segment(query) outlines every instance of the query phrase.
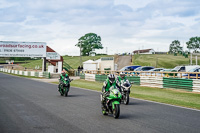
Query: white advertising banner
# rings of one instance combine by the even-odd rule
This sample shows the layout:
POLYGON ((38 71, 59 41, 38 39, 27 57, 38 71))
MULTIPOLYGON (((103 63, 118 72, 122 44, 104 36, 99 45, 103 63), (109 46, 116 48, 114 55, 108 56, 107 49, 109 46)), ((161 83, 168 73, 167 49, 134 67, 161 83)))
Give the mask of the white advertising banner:
POLYGON ((0 41, 0 57, 46 57, 46 43, 44 42, 18 42, 4 41, 0 41))
POLYGON ((58 53, 54 52, 47 52, 46 55, 46 59, 56 60, 60 60, 60 55, 58 53))

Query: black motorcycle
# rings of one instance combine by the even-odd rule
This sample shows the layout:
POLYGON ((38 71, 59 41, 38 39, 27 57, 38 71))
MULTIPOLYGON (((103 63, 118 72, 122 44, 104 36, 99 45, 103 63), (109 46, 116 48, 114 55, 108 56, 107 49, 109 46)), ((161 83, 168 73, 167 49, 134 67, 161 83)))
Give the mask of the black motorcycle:
POLYGON ((59 78, 59 84, 58 88, 59 86, 59 91, 62 97, 64 95, 66 98, 68 95, 68 93, 70 89, 70 82, 74 80, 73 79, 65 78, 64 81, 61 81, 59 78))
POLYGON ((130 89, 132 85, 127 81, 123 82, 122 81, 121 88, 121 92, 122 96, 121 103, 124 103, 125 105, 129 104, 129 101, 130 89))

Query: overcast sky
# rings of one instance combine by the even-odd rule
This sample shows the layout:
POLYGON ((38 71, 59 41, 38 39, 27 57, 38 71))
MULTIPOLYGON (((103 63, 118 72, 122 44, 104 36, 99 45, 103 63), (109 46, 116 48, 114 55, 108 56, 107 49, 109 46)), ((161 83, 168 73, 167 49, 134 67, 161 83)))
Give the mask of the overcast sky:
POLYGON ((200 0, 97 0, 20 0, 0 0, 0 41, 17 41, 40 42, 45 42, 52 48, 62 55, 79 55, 79 48, 75 46, 81 36, 91 32, 101 36, 104 49, 97 52, 105 53, 107 48, 108 54, 127 52, 131 52, 135 50, 152 48, 156 51, 169 51, 169 44, 174 40, 178 39, 185 48, 186 44, 190 37, 196 36, 200 36, 200 0))

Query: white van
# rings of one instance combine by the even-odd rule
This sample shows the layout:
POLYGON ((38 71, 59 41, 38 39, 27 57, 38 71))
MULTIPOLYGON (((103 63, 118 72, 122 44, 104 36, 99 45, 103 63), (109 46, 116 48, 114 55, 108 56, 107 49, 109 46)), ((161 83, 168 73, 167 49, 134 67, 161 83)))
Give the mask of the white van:
POLYGON ((188 71, 197 67, 200 67, 199 65, 188 65, 186 66, 177 66, 170 71, 175 72, 188 72, 188 71))

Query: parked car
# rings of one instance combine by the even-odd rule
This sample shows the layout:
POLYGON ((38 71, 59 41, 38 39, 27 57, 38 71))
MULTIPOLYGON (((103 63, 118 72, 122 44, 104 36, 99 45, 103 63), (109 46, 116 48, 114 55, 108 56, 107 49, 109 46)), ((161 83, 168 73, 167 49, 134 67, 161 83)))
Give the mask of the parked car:
POLYGON ((176 66, 175 68, 171 69, 171 72, 185 72, 186 71, 186 67, 184 66, 176 66))
POLYGON ((148 66, 142 66, 144 67, 139 67, 134 70, 137 71, 148 71, 152 69, 154 69, 154 67, 148 66))
POLYGON ((177 66, 170 71, 173 72, 188 72, 192 69, 197 68, 195 67, 200 67, 199 65, 189 65, 185 66, 177 66))
MULTIPOLYGON (((126 66, 121 69, 119 70, 121 71, 133 71, 137 68, 142 66, 126 66)), ((125 72, 125 74, 132 74, 130 72, 126 73, 128 72, 125 72)), ((118 72, 117 72, 118 74, 120 73, 118 72)))
POLYGON ((121 69, 119 70, 122 71, 133 71, 137 68, 142 66, 126 66, 121 69))
MULTIPOLYGON (((164 69, 159 72, 171 72, 171 69, 164 69)), ((164 73, 161 75, 166 76, 167 74, 170 75, 168 73, 164 73)))
MULTIPOLYGON (((200 74, 194 74, 189 74, 190 79, 196 79, 196 76, 198 75, 198 80, 200 78, 200 74)), ((196 67, 196 68, 190 70, 187 72, 200 72, 200 67, 196 67)), ((184 79, 185 78, 188 78, 188 74, 183 74, 184 79)))
MULTIPOLYGON (((171 72, 188 72, 192 69, 197 68, 195 67, 200 67, 199 65, 188 65, 186 66, 176 66, 175 68, 171 69, 171 72)), ((182 74, 179 74, 175 73, 177 74, 171 73, 167 75, 172 76, 178 76, 178 77, 182 74)))
POLYGON ((156 71, 161 71, 165 69, 163 68, 156 68, 148 70, 151 72, 156 71))
POLYGON ((162 75, 160 73, 156 73, 156 74, 152 72, 158 72, 164 70, 164 68, 153 68, 155 69, 150 69, 148 74, 147 72, 147 75, 162 75))
POLYGON ((165 69, 161 70, 161 72, 170 72, 172 70, 170 69, 165 69))
MULTIPOLYGON (((144 67, 139 67, 134 70, 135 71, 148 71, 152 69, 154 69, 154 67, 148 66, 142 66, 144 67)), ((141 73, 137 72, 138 75, 141 73)), ((134 71, 133 74, 136 74, 134 71)))

